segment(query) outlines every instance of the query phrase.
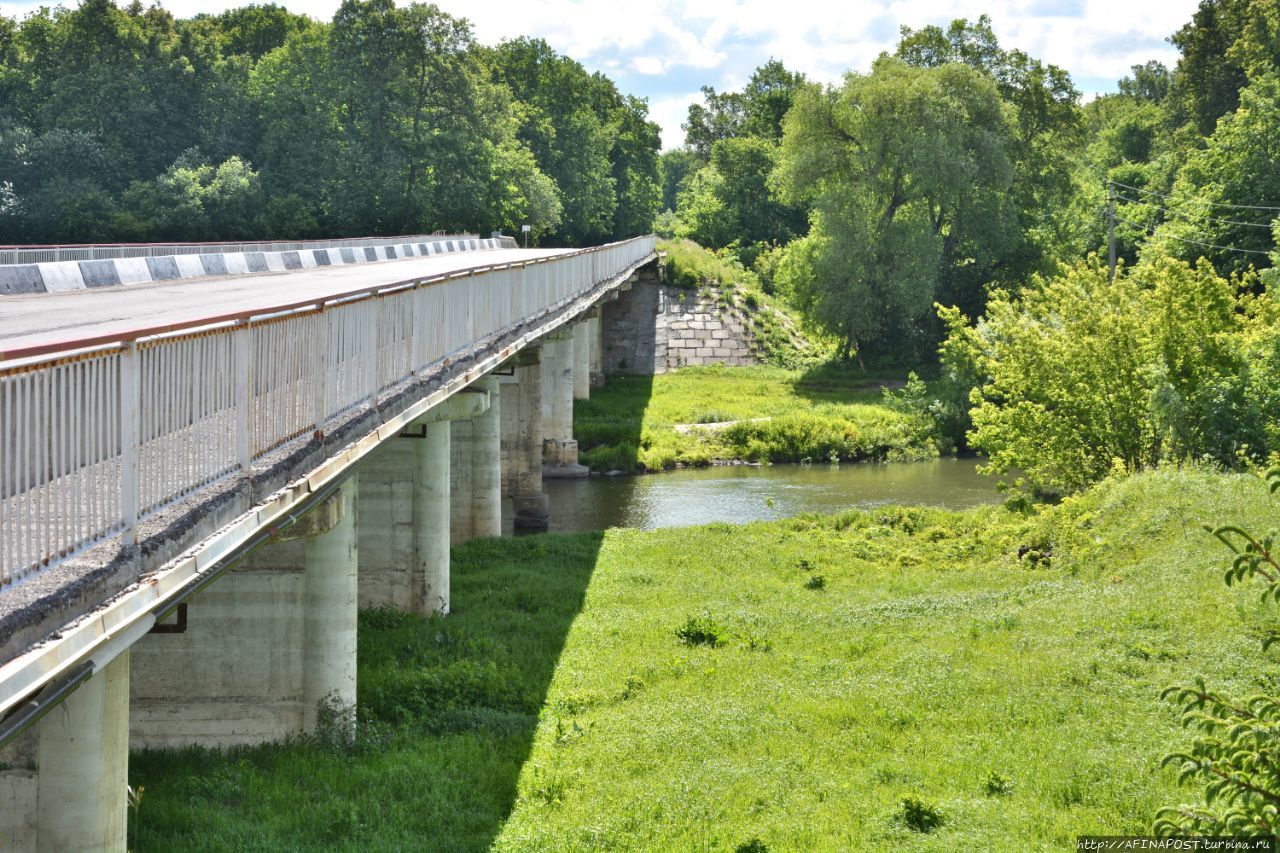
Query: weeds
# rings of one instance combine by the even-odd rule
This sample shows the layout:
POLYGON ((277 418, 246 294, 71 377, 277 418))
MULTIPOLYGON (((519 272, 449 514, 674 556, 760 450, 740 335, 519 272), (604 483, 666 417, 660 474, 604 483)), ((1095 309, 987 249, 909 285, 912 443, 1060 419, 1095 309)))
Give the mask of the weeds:
POLYGON ((706 645, 714 648, 724 644, 727 631, 712 617, 708 614, 689 616, 684 623, 675 630, 676 637, 686 645, 706 645))

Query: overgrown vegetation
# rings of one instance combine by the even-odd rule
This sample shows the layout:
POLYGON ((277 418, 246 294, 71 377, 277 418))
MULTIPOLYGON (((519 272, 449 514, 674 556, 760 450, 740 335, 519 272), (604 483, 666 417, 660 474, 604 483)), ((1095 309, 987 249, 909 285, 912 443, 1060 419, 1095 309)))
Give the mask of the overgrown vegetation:
POLYGON ((829 364, 802 371, 765 367, 689 367, 657 376, 615 376, 588 401, 575 401, 574 433, 580 443, 580 460, 594 470, 656 471, 680 465, 696 466, 737 459, 756 462, 814 462, 927 458, 938 454, 930 421, 913 413, 897 411, 883 403, 881 383, 895 381, 890 376, 874 377, 829 364))
MULTIPOLYGON (((1182 724, 1200 733, 1188 751, 1168 755, 1164 764, 1178 767, 1180 782, 1194 781, 1203 787, 1205 805, 1185 805, 1163 808, 1158 815, 1154 827, 1161 835, 1250 835, 1274 837, 1280 824, 1280 752, 1277 747, 1277 736, 1280 732, 1280 698, 1273 683, 1266 692, 1235 700, 1210 689, 1202 676, 1191 686, 1171 687, 1163 694, 1183 706, 1182 724)), ((1280 600, 1280 563, 1275 552, 1277 534, 1274 529, 1260 538, 1231 523, 1211 529, 1214 536, 1230 549, 1234 558, 1224 577, 1228 586, 1257 579, 1263 583, 1262 603, 1273 605, 1280 600)), ((1280 469, 1273 468, 1266 474, 1271 495, 1280 489, 1280 469)), ((1280 638, 1280 633, 1272 626, 1261 643, 1264 651, 1280 638)))
POLYGON ((750 332, 754 355, 761 363, 793 369, 815 366, 829 360, 835 352, 828 338, 815 328, 803 328, 797 313, 789 309, 784 301, 768 294, 757 273, 744 267, 733 249, 723 249, 713 252, 689 240, 663 240, 658 242, 658 250, 662 255, 664 281, 679 287, 704 291, 715 288, 720 294, 720 310, 724 315, 739 318, 750 332))
POLYGON ((398 7, 390 0, 344 0, 329 24, 267 4, 179 19, 157 5, 88 1, 35 9, 19 21, 0 14, 0 243, 296 238, 415 233, 439 229, 514 232, 529 223, 534 240, 576 245, 648 232, 660 199, 657 166, 659 131, 642 100, 620 93, 609 79, 552 50, 542 40, 518 38, 490 48, 475 42, 470 23, 422 2, 398 7))
POLYGON ((1139 476, 1111 479, 1083 495, 1026 511, 989 507, 961 513, 902 507, 738 526, 475 541, 455 550, 453 613, 445 620, 371 611, 362 615, 359 642, 360 737, 352 750, 303 743, 214 754, 197 751, 133 755, 129 781, 147 795, 130 828, 132 849, 403 849, 446 840, 454 850, 716 849, 825 850, 1065 849, 1083 832, 1144 834, 1159 806, 1181 799, 1176 770, 1159 761, 1184 738, 1177 717, 1157 699, 1161 688, 1197 672, 1225 696, 1272 690, 1272 657, 1257 640, 1279 626, 1274 607, 1204 571, 1222 547, 1198 528, 1205 519, 1233 518, 1246 530, 1274 525, 1265 487, 1257 478, 1167 467, 1139 476), (713 619, 721 644, 686 645, 676 633, 690 616, 713 619), (1028 561, 1024 547, 1053 553, 1050 561, 1028 561), (827 580, 820 594, 804 584, 816 572, 827 580))
MULTIPOLYGON (((992 470, 1021 472, 1022 482, 1031 492, 1065 494, 1104 478, 1116 466, 1132 472, 1164 459, 1210 459, 1225 467, 1280 451, 1280 400, 1274 394, 1274 374, 1280 369, 1280 322, 1270 294, 1252 295, 1249 282, 1221 278, 1206 259, 1195 265, 1155 255, 1131 270, 1121 270, 1114 283, 1096 258, 1067 267, 1051 279, 1037 278, 1016 295, 996 294, 975 326, 953 308, 939 310, 950 334, 941 354, 953 389, 969 394, 968 444, 990 457, 992 470)), ((904 404, 933 418, 940 429, 968 428, 954 404, 918 393, 904 404)))

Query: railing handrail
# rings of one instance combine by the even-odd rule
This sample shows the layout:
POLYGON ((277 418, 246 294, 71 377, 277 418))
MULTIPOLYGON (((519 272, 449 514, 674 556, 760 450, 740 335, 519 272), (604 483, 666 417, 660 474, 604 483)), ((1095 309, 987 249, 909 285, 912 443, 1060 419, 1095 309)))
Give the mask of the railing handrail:
POLYGON ((137 541, 139 520, 227 477, 253 478, 254 463, 291 442, 320 435, 362 406, 379 406, 384 394, 399 394, 426 371, 529 325, 565 320, 551 316, 652 255, 653 235, 523 260, 493 263, 262 305, 253 309, 19 347, 0 353, 0 587, 117 533, 126 545, 137 541))
POLYGON ((88 349, 99 349, 164 335, 177 334, 197 329, 261 317, 318 310, 321 305, 336 301, 350 302, 409 287, 427 286, 460 277, 472 276, 498 270, 525 267, 599 251, 643 238, 631 238, 598 246, 566 251, 555 255, 480 265, 343 291, 323 296, 260 307, 251 310, 204 316, 191 320, 79 337, 72 339, 0 350, 0 374, 8 367, 4 362, 50 356, 52 360, 88 349))
MULTIPOLYGON (((0 245, 0 265, 28 263, 20 258, 21 253, 33 254, 92 253, 93 257, 66 258, 65 260, 109 259, 113 257, 152 257, 167 254, 190 254, 207 253, 211 249, 222 249, 230 251, 262 250, 266 247, 288 247, 282 250, 299 250, 333 248, 351 248, 362 246, 395 245, 403 243, 480 239, 477 233, 442 234, 437 232, 430 235, 410 235, 379 237, 341 238, 313 240, 201 241, 168 241, 137 243, 104 243, 12 244, 0 245)), ((56 257, 37 262, 56 262, 64 259, 56 257)))

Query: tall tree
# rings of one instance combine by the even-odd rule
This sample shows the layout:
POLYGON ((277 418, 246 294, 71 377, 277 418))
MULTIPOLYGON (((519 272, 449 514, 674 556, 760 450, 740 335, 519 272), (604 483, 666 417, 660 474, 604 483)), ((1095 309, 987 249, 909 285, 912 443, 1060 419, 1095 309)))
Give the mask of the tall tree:
POLYGON ((841 339, 845 354, 888 349, 907 340, 920 319, 928 314, 944 274, 975 262, 984 265, 999 255, 1016 234, 1016 219, 1008 201, 1014 175, 1010 154, 1017 141, 994 82, 968 66, 952 62, 933 68, 913 67, 892 57, 881 57, 868 75, 849 74, 839 89, 802 91, 786 119, 779 174, 784 201, 813 205, 812 230, 807 237, 790 245, 781 275, 816 320, 841 339))

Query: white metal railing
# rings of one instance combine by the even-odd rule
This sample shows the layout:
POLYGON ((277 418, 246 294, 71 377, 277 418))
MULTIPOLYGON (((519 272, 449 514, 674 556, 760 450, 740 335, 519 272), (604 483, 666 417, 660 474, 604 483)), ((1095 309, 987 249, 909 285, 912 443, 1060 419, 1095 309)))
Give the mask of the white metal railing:
MULTIPOLYGON (((156 257, 162 256, 217 253, 276 252, 334 248, 358 248, 420 243, 433 243, 453 240, 478 239, 476 234, 445 235, 441 232, 428 236, 420 235, 301 241, 264 241, 193 243, 100 244, 20 246, 0 246, 0 265, 125 258, 156 257)), ((506 237, 507 241, 514 247, 514 238, 506 237)))
POLYGON ((654 253, 654 237, 648 236, 567 254, 386 285, 332 297, 322 304, 283 305, 252 315, 197 322, 155 334, 143 330, 116 340, 83 339, 54 346, 9 350, 0 364, 0 588, 104 538, 120 533, 126 542, 136 541, 138 520, 196 490, 228 476, 249 476, 255 460, 289 442, 309 435, 412 378, 416 373, 469 346, 567 304, 654 253))

